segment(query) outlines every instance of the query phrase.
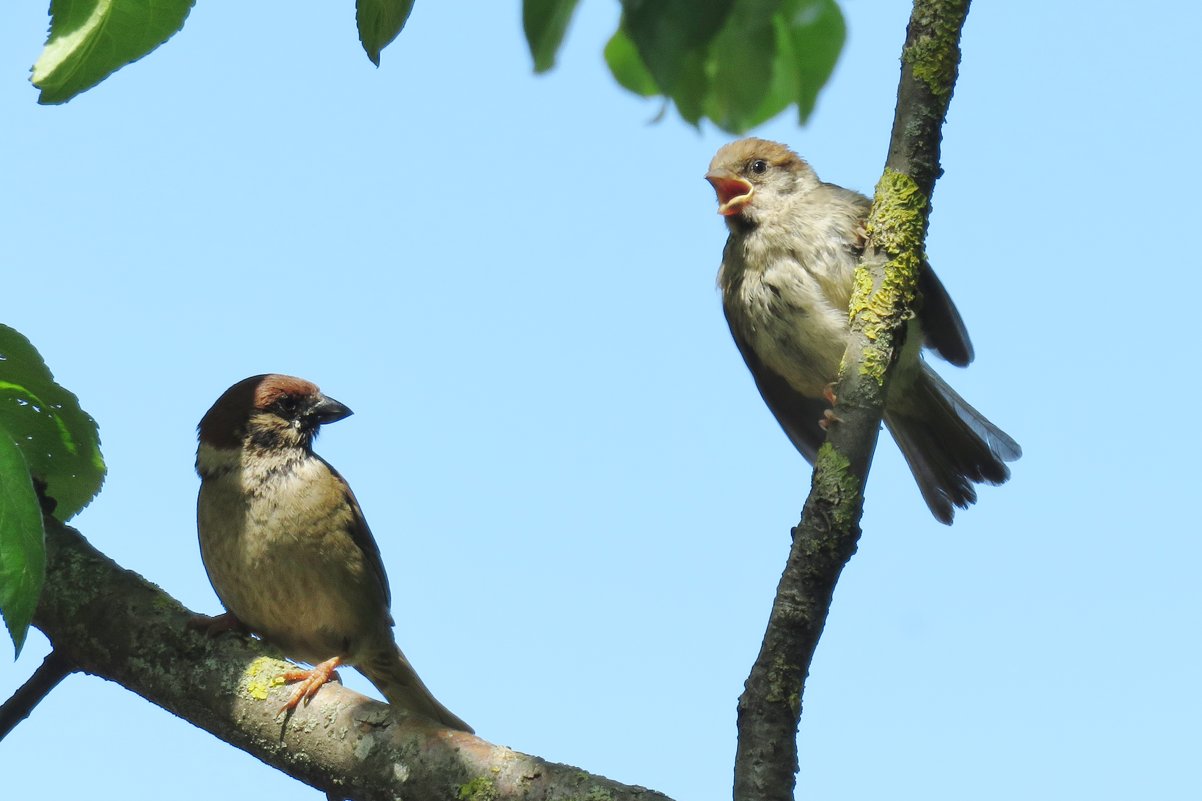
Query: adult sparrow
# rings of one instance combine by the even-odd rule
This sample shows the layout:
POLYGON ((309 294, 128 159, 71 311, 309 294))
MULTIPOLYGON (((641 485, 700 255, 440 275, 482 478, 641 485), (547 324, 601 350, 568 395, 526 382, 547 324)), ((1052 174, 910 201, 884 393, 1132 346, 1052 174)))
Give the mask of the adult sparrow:
POLYGON ((349 663, 363 672, 391 704, 462 731, 473 730, 432 696, 394 640, 389 588, 379 551, 356 499, 344 478, 311 448, 320 426, 346 418, 352 411, 305 380, 283 375, 258 375, 239 382, 224 392, 199 423, 196 468, 201 478, 197 518, 202 557, 211 582, 228 614, 216 619, 227 626, 241 626, 274 644, 292 659, 314 665, 313 669, 290 672, 285 678, 301 682, 284 708, 289 709, 312 697, 340 663, 349 663))
MULTIPOLYGON (((823 422, 849 336, 849 302, 853 287, 853 274, 865 246, 865 225, 872 201, 859 193, 819 180, 809 165, 785 145, 750 137, 727 144, 715 154, 706 177, 714 189, 729 232, 718 277, 725 315, 734 339, 764 399, 795 447, 812 463, 824 438, 823 422)), ((1010 475, 1005 463, 1021 457, 1018 444, 961 398, 922 358, 922 347, 930 348, 956 366, 966 366, 974 353, 959 312, 930 266, 923 262, 919 276, 921 302, 915 318, 907 324, 884 411, 884 422, 898 443, 930 510, 940 522, 951 524, 955 507, 965 508, 976 501, 975 481, 1001 485, 1010 475)))

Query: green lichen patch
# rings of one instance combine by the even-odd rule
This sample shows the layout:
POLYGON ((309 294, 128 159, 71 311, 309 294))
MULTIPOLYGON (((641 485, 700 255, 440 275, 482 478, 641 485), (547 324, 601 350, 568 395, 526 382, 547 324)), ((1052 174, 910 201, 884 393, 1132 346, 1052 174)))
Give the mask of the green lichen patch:
POLYGON ((249 664, 245 670, 240 683, 247 695, 257 700, 266 700, 272 688, 283 685, 285 681, 283 676, 279 669, 280 664, 277 660, 267 657, 258 657, 249 664))
POLYGON ((576 791, 565 800, 568 801, 613 801, 613 793, 609 790, 595 784, 595 777, 581 770, 574 775, 576 791), (579 795, 575 793, 584 793, 579 795))
POLYGON ((916 182, 906 174, 892 169, 886 169, 876 187, 871 215, 867 223, 867 235, 877 246, 891 255, 901 251, 921 247, 928 201, 916 182))
POLYGON ((887 260, 882 267, 883 277, 878 287, 874 282, 871 262, 864 264, 856 272, 849 312, 853 327, 863 332, 870 344, 861 357, 861 374, 874 380, 878 386, 883 386, 885 371, 891 361, 893 333, 904 319, 905 310, 912 307, 917 293, 918 274, 923 262, 923 244, 928 200, 913 179, 902 173, 887 169, 877 186, 872 212, 867 224, 868 234, 875 247, 886 254, 887 260))
POLYGON ((599 787, 594 787, 583 797, 583 801, 613 801, 613 797, 612 793, 599 787))
POLYGON ((815 461, 814 488, 822 497, 830 502, 831 521, 835 529, 842 530, 855 525, 861 488, 860 479, 854 474, 850 460, 828 442, 820 447, 815 461))
POLYGON ((485 777, 477 777, 458 787, 457 794, 458 801, 495 801, 499 795, 492 779, 485 777))
MULTIPOLYGON (((764 689, 763 701, 772 705, 785 705, 795 712, 800 713, 800 697, 795 677, 804 669, 800 662, 800 654, 792 653, 773 653, 770 658, 769 679, 764 689)), ((806 606, 795 611, 806 615, 806 624, 813 624, 813 617, 807 613, 813 611, 806 606)))
POLYGON ((171 596, 160 590, 157 594, 153 595, 151 599, 151 606, 157 612, 167 615, 178 615, 187 614, 188 612, 183 605, 171 596))
POLYGON ((941 98, 949 96, 956 81, 956 73, 959 60, 958 45, 960 33, 967 10, 967 0, 929 0, 929 13, 920 15, 918 21, 924 33, 902 51, 902 61, 910 66, 913 76, 924 83, 932 94, 941 98))

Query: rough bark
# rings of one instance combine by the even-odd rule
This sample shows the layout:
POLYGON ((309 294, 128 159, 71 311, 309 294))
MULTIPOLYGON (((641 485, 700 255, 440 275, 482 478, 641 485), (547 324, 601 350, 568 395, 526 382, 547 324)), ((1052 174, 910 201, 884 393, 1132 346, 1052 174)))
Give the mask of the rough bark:
POLYGON ((792 545, 772 608, 763 643, 738 704, 738 744, 735 763, 734 797, 736 801, 792 801, 798 765, 797 736, 805 679, 828 613, 839 574, 858 546, 863 499, 862 491, 876 445, 897 339, 917 291, 918 264, 922 261, 932 190, 939 173, 940 134, 958 71, 960 34, 968 11, 969 0, 915 0, 904 46, 896 112, 884 175, 878 186, 869 223, 869 245, 856 277, 856 290, 851 303, 852 338, 842 364, 835 413, 841 422, 832 426, 816 460, 811 489, 800 522, 792 531, 792 545))
POLYGON ((390 707, 335 684, 325 685, 311 703, 285 718, 276 713, 291 694, 279 677, 291 666, 263 643, 231 633, 213 639, 187 626, 194 614, 141 576, 123 569, 90 546, 76 531, 47 517, 48 570, 43 595, 33 623, 48 636, 63 663, 117 683, 292 776, 337 798, 485 801, 561 801, 602 798, 617 801, 668 801, 666 796, 510 750, 465 733, 448 730, 419 717, 397 716, 390 707))

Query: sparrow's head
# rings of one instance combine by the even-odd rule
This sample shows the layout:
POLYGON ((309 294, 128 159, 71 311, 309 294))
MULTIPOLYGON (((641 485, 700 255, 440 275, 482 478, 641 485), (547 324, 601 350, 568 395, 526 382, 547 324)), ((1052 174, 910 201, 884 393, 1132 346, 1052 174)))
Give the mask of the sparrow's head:
POLYGON ((244 379, 227 389, 204 416, 197 429, 200 444, 222 449, 238 449, 248 443, 262 450, 295 447, 309 448, 321 424, 343 420, 353 412, 341 403, 324 395, 315 384, 299 378, 276 374, 265 374, 244 379))
POLYGON ((730 219, 737 217, 753 223, 757 222, 759 214, 782 207, 790 198, 798 198, 819 185, 818 178, 808 164, 784 144, 756 138, 746 138, 726 144, 715 154, 705 178, 714 188, 719 204, 718 213, 730 219))

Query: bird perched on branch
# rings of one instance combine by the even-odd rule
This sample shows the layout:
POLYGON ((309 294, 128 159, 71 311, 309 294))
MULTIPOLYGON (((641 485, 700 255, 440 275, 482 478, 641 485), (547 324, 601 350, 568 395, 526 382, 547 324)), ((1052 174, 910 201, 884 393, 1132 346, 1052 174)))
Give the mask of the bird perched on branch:
POLYGON ((285 677, 300 683, 283 709, 292 709, 315 694, 341 663, 352 664, 368 677, 391 704, 467 733, 473 729, 433 697, 394 640, 388 583, 378 549, 355 496, 342 476, 311 449, 320 426, 349 417, 351 410, 303 379, 281 375, 258 375, 236 383, 220 397, 199 423, 196 468, 201 478, 198 506, 198 528, 202 556, 210 581, 229 614, 215 619, 221 625, 242 627, 270 641, 291 658, 314 665, 311 670, 296 670, 285 677))
MULTIPOLYGON (((857 192, 820 181, 809 165, 783 144, 749 137, 723 146, 714 157, 706 177, 713 187, 729 231, 718 276, 725 315, 735 341, 765 401, 796 448, 812 463, 824 438, 823 421, 830 417, 833 387, 850 333, 848 314, 854 272, 865 246, 865 225, 872 201, 857 192)), ((955 507, 965 508, 977 500, 974 483, 1002 484, 1010 477, 1006 463, 1020 457, 1022 451, 1015 441, 966 402, 922 360, 922 347, 930 348, 956 366, 966 366, 974 354, 960 314, 932 269, 924 260, 919 275, 920 305, 905 331, 884 410, 884 421, 901 449, 931 512, 944 524, 952 523, 955 507)))

